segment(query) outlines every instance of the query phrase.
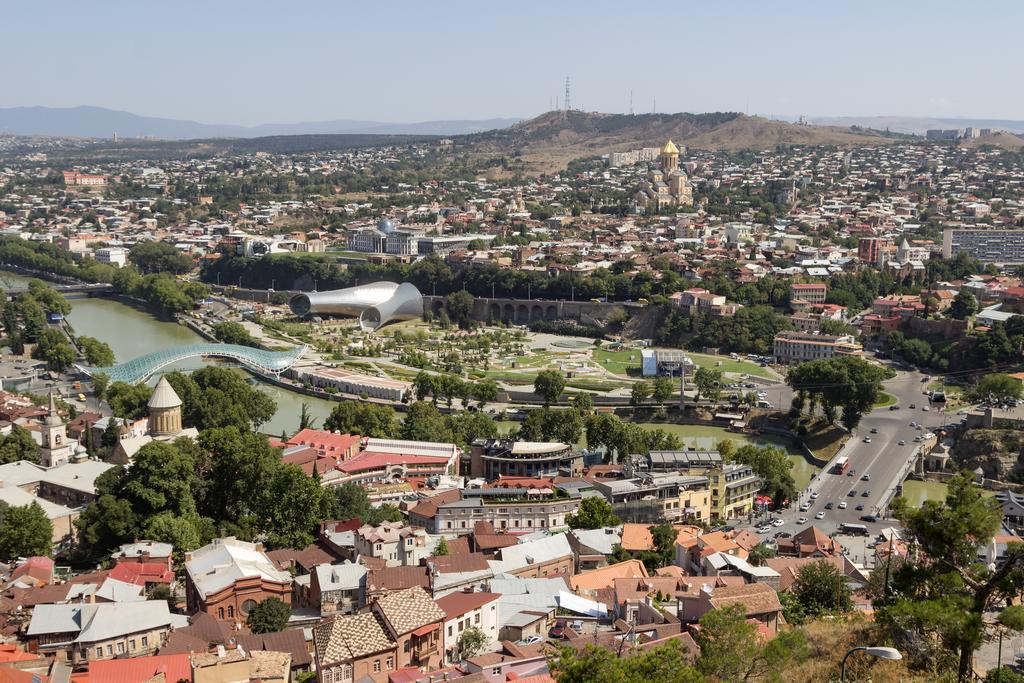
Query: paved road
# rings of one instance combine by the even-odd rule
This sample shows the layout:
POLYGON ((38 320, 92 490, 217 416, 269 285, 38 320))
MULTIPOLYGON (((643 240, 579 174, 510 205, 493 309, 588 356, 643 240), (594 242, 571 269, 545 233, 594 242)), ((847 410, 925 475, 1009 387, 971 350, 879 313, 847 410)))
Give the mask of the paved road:
MULTIPOLYGON (((884 383, 885 391, 897 397, 896 409, 879 408, 864 416, 855 436, 850 439, 839 454, 849 458, 851 475, 837 475, 823 470, 802 494, 792 509, 781 514, 785 524, 772 530, 770 537, 779 531, 794 532, 813 524, 827 533, 835 532, 841 523, 864 523, 859 519, 862 515, 875 514, 888 499, 888 495, 902 480, 902 476, 917 447, 914 437, 956 420, 955 416, 931 409, 924 411, 924 407, 929 405, 924 391, 926 384, 921 373, 900 371, 897 377, 884 383), (798 511, 798 504, 808 500, 812 502, 810 509, 802 513, 798 511), (910 422, 923 423, 924 429, 920 431, 910 426, 910 422), (806 524, 798 524, 796 520, 803 515, 810 519, 806 524), (814 518, 818 512, 825 512, 824 518, 819 520, 814 518), (833 510, 824 510, 827 502, 833 503, 833 510), (837 508, 842 501, 848 505, 846 509, 837 508), (861 479, 865 474, 871 478, 868 482, 861 479), (863 441, 865 436, 870 436, 870 444, 863 441), (818 493, 815 500, 810 499, 812 493, 818 493), (863 510, 855 509, 862 504, 863 510)), ((770 397, 773 393, 779 397, 780 405, 787 405, 791 395, 778 385, 767 389, 770 397)), ((874 533, 892 522, 881 521, 867 526, 874 533)))

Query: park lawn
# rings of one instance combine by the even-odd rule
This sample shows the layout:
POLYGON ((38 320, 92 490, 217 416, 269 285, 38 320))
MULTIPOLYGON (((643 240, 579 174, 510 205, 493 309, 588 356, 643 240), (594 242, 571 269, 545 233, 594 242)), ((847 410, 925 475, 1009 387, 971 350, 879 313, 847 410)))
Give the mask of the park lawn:
POLYGON ((567 380, 566 385, 568 387, 586 391, 597 392, 608 392, 622 388, 628 388, 632 387, 632 383, 619 381, 593 378, 576 378, 567 380))
POLYGON ((763 368, 758 364, 748 361, 734 360, 726 356, 719 356, 687 352, 687 354, 695 364, 701 367, 716 368, 728 373, 747 374, 768 379, 774 379, 778 376, 767 368, 763 368))
POLYGON ((641 369, 641 353, 639 349, 628 349, 620 351, 612 351, 596 348, 591 351, 593 360, 610 372, 621 374, 639 374, 641 369))
POLYGON ((874 408, 883 408, 897 403, 898 399, 893 395, 886 392, 879 392, 878 398, 873 405, 874 408))

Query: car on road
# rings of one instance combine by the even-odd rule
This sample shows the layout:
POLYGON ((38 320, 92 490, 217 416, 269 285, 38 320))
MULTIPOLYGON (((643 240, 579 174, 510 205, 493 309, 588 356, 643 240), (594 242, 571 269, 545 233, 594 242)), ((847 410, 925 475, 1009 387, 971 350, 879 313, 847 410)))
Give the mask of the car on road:
POLYGON ((819 492, 816 491, 811 493, 810 498, 812 500, 816 500, 819 496, 819 492))
POLYGON ((913 404, 910 404, 909 408, 913 410, 914 409, 916 409, 916 404, 912 403, 913 404))
POLYGON ((775 534, 774 533, 774 538, 778 539, 779 538, 788 538, 792 536, 793 535, 789 532, 784 531, 780 531, 775 534))
POLYGON ((834 505, 831 501, 830 501, 825 504, 824 508, 825 510, 829 510, 833 509, 834 505))
POLYGON ((771 522, 772 526, 776 527, 780 527, 784 525, 785 521, 781 518, 777 518, 771 522))
POLYGON ((878 433, 878 429, 876 428, 871 428, 870 433, 872 434, 876 434, 878 433))
POLYGON ((903 446, 906 444, 905 440, 899 440, 898 444, 899 446, 903 446))
POLYGON ((769 534, 773 528, 769 525, 763 525, 756 528, 755 532, 760 535, 769 534))
POLYGON ((825 511, 820 511, 815 515, 815 519, 818 520, 824 519, 825 515, 825 511))
POLYGON ((870 481, 870 475, 867 473, 865 473, 861 478, 862 481, 870 481))
POLYGON ((809 510, 811 506, 812 505, 808 502, 803 502, 799 507, 799 511, 801 512, 805 512, 809 510))
POLYGON ((899 406, 897 405, 893 405, 889 406, 889 408, 890 411, 895 411, 899 409, 899 406))
POLYGON ((916 421, 911 421, 909 425, 910 427, 914 428, 918 427, 918 423, 917 425, 916 421))
POLYGON ((857 493, 855 489, 851 489, 848 493, 847 496, 850 497, 854 497, 858 494, 857 493))
POLYGON ((838 505, 838 509, 845 509, 847 508, 847 504, 845 501, 841 501, 838 505))
POLYGON ((801 525, 805 524, 809 521, 807 517, 805 516, 801 516, 797 519, 797 523, 801 525))
POLYGON ((855 469, 851 469, 847 472, 847 476, 851 477, 856 476, 856 471, 855 469))
POLYGON ((925 412, 931 411, 929 407, 925 405, 926 406, 922 406, 921 410, 925 412))
POLYGON ((872 439, 868 436, 866 436, 863 438, 863 442, 866 443, 871 443, 872 439))
POLYGON ((860 511, 862 511, 864 508, 864 504, 862 503, 860 503, 856 505, 855 510, 860 511))
POLYGON ((864 491, 863 491, 861 495, 863 497, 868 497, 871 495, 871 491, 872 490, 868 489, 864 491))
POLYGON ((862 521, 873 523, 878 521, 878 516, 871 514, 863 515, 859 518, 861 522, 862 521))

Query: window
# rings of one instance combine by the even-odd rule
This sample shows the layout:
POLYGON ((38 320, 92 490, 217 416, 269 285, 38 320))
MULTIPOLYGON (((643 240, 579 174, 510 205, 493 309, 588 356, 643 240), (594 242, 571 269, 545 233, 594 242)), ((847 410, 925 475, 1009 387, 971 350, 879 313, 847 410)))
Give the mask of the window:
POLYGON ((106 653, 109 657, 113 655, 113 650, 112 645, 108 644, 106 647, 106 653))
POLYGON ((224 608, 218 608, 218 618, 222 620, 226 617, 225 616, 224 608))
POLYGON ((453 635, 453 626, 451 625, 449 625, 447 629, 447 635, 450 637, 454 636, 453 635))
POLYGON ((373 672, 377 673, 381 671, 381 663, 380 659, 376 659, 373 663, 373 672))
POLYGON ((234 608, 233 606, 229 606, 227 612, 228 618, 233 618, 234 616, 234 608))
POLYGON ((118 655, 119 654, 124 654, 125 650, 124 642, 118 642, 116 645, 118 655))
POLYGON ((141 640, 141 644, 143 648, 147 647, 148 645, 148 636, 142 636, 141 640))
MULTIPOLYGON (((254 608, 255 608, 257 603, 253 600, 250 599, 245 601, 242 605, 241 609, 243 614, 247 614, 254 608)), ((230 606, 228 611, 230 612, 232 608, 230 606)))
POLYGON ((136 640, 132 638, 129 642, 129 650, 134 651, 136 648, 136 640))
POLYGON ((102 647, 97 647, 96 650, 96 656, 98 657, 102 657, 103 655, 103 651, 102 647))
POLYGON ((500 676, 501 674, 501 668, 502 667, 498 666, 496 667, 492 667, 491 675, 494 676, 500 676))
POLYGON ((474 618, 474 623, 479 625, 480 621, 480 615, 479 611, 475 613, 474 618))
POLYGON ((391 671, 394 667, 394 661, 392 656, 388 656, 386 659, 386 670, 391 671))

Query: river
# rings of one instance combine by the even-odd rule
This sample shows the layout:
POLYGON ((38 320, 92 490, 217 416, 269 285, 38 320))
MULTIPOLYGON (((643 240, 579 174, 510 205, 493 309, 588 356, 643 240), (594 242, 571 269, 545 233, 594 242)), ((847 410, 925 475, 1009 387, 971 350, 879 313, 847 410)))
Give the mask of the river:
MULTIPOLYGON (((107 342, 119 363, 153 351, 205 341, 200 336, 185 326, 159 319, 147 312, 115 300, 102 298, 70 298, 72 309, 66 319, 77 335, 89 336, 107 342)), ((259 389, 273 398, 277 404, 277 412, 269 422, 261 426, 261 431, 276 435, 286 432, 290 434, 297 432, 302 403, 306 403, 317 427, 321 425, 334 406, 336 402, 306 396, 267 384, 259 384, 259 389)), ((198 358, 180 362, 167 367, 164 371, 181 370, 194 370, 217 361, 198 358)), ((28 277, 8 272, 0 272, 0 284, 7 286, 27 283, 28 277)))

